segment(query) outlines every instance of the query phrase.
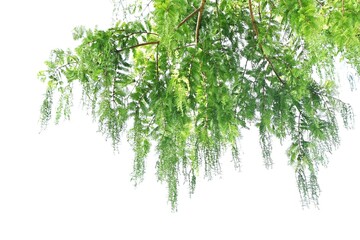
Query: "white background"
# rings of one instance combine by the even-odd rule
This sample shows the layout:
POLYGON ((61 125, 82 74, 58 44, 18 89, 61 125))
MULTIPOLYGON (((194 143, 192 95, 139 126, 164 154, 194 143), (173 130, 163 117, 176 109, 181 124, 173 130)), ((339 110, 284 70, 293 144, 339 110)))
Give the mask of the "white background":
MULTIPOLYGON (((144 182, 135 189, 130 181, 132 166, 132 153, 125 139, 119 154, 113 154, 111 146, 97 131, 97 127, 81 108, 79 102, 75 102, 71 121, 62 123, 58 126, 51 126, 39 135, 39 110, 45 87, 36 78, 37 71, 44 68, 43 62, 48 58, 51 49, 73 47, 71 31, 76 25, 105 28, 111 24, 112 4, 110 0, 4 1, 0 3, 0 169, 0 240, 21 239, 53 240, 132 239, 290 239, 360 239, 359 154, 359 127, 351 131, 341 130, 342 145, 331 157, 329 167, 320 169, 319 179, 322 190, 319 209, 302 209, 292 168, 288 166, 284 147, 276 146, 274 153, 275 166, 271 171, 264 168, 255 131, 245 131, 242 143, 242 171, 238 173, 234 171, 227 155, 223 159, 223 175, 210 181, 201 180, 192 199, 188 197, 186 185, 180 189, 179 212, 172 213, 168 204, 166 186, 157 182, 154 173, 155 156, 151 155, 148 160, 148 171, 144 182)), ((360 122, 359 92, 342 91, 342 96, 354 105, 356 121, 360 122)), ((349 89, 348 83, 344 82, 344 89, 349 89)), ((340 75, 346 75, 343 68, 340 75)))

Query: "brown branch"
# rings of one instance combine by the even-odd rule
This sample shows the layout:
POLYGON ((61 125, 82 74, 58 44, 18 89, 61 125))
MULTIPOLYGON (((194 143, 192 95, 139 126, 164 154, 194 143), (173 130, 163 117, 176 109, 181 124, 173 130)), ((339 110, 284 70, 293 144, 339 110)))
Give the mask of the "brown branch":
POLYGON ((161 42, 159 41, 152 41, 154 42, 149 42, 141 43, 127 48, 129 49, 136 48, 137 47, 149 45, 158 44, 161 42))
POLYGON ((159 41, 151 41, 153 42, 148 42, 142 43, 128 47, 120 49, 121 50, 117 50, 117 52, 119 52, 129 49, 137 48, 137 47, 149 45, 159 44, 161 42, 159 41))
POLYGON ((157 33, 150 32, 144 31, 137 31, 139 32, 135 32, 129 33, 130 34, 123 36, 126 38, 136 34, 145 34, 159 36, 157 33))
POLYGON ((275 68, 271 60, 264 54, 265 59, 267 60, 276 76, 283 85, 285 85, 285 83, 283 79, 282 79, 275 69, 275 68))
MULTIPOLYGON (((270 65, 272 69, 272 70, 280 82, 284 85, 285 85, 285 83, 284 81, 277 72, 272 62, 268 56, 266 55, 264 51, 261 43, 259 42, 258 42, 260 49, 265 59, 270 65)), ((253 13, 252 4, 252 0, 248 0, 250 15, 253 28, 257 41, 259 38, 259 32, 256 25, 255 18, 253 13)))
POLYGON ((206 1, 207 0, 202 0, 201 4, 199 8, 197 23, 196 28, 195 40, 196 44, 198 43, 199 39, 199 35, 200 25, 204 8, 206 1))
MULTIPOLYGON (((153 32, 143 31, 137 31, 133 32, 129 32, 129 34, 124 37, 130 36, 136 34, 149 34, 158 36, 158 34, 153 32)), ((110 28, 109 30, 115 33, 123 33, 123 32, 127 33, 128 30, 124 29, 120 29, 113 27, 114 28, 110 28)))
POLYGON ((248 1, 249 7, 250 15, 253 28, 253 29, 255 33, 257 39, 259 34, 258 31, 257 27, 256 25, 254 16, 252 6, 252 1, 250 0, 248 1))
POLYGON ((197 8, 195 11, 188 15, 185 19, 181 21, 177 27, 178 28, 181 26, 192 17, 201 10, 199 9, 201 8, 197 8))
POLYGON ((197 44, 199 39, 199 35, 200 25, 204 8, 206 1, 207 0, 202 0, 201 3, 200 7, 196 9, 184 19, 178 24, 177 29, 181 26, 197 13, 198 13, 197 24, 196 23, 195 38, 195 43, 197 44))
POLYGON ((157 80, 159 80, 159 48, 158 50, 159 46, 157 46, 156 49, 156 68, 157 80))

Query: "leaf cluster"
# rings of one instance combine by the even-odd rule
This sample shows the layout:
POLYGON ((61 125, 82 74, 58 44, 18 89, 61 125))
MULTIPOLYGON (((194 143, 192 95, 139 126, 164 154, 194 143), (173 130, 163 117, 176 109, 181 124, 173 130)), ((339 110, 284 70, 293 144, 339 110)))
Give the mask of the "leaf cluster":
POLYGON ((137 20, 117 23, 107 30, 91 30, 79 27, 74 30, 74 39, 81 42, 74 51, 54 50, 46 63, 47 69, 38 75, 48 85, 41 111, 41 122, 44 127, 51 118, 54 92, 60 92, 60 96, 55 118, 58 123, 61 116, 69 118, 73 82, 79 82, 83 90, 83 102, 90 110, 102 133, 113 142, 114 149, 119 143, 121 134, 129 123, 128 139, 132 145, 135 155, 132 179, 136 184, 142 181, 146 168, 145 160, 153 143, 158 154, 156 167, 159 181, 167 183, 169 200, 173 209, 177 208, 178 185, 181 175, 189 184, 189 191, 193 194, 202 165, 208 178, 221 172, 220 156, 226 149, 231 148, 235 169, 240 167, 238 143, 242 130, 254 125, 258 128, 265 167, 271 167, 273 163, 271 156, 273 138, 291 141, 287 151, 290 165, 294 167, 299 191, 304 205, 317 204, 320 191, 317 176, 319 165, 327 165, 327 156, 340 144, 338 120, 340 116, 346 127, 351 127, 353 114, 350 106, 339 99, 337 91, 338 80, 334 71, 335 58, 340 56, 359 72, 360 36, 359 2, 355 1, 316 1, 312 0, 284 1, 271 0, 245 1, 220 0, 212 1, 182 0, 178 1, 154 0, 147 3, 137 3, 137 7, 141 12, 144 4, 152 6, 150 12, 137 20))

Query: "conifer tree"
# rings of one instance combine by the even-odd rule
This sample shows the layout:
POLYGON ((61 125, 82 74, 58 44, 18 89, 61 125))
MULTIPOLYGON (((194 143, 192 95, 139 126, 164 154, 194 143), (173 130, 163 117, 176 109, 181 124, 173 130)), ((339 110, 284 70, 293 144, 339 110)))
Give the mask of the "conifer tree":
POLYGON ((53 49, 50 59, 46 62, 47 68, 39 73, 39 78, 48 86, 41 109, 41 125, 45 128, 52 116, 57 124, 61 118, 69 119, 72 102, 72 91, 75 83, 82 87, 82 101, 90 110, 102 133, 111 140, 115 150, 125 132, 135 154, 132 177, 135 184, 142 182, 145 169, 145 162, 151 146, 155 147, 158 156, 156 167, 158 181, 167 183, 169 200, 174 211, 177 207, 179 177, 184 177, 189 183, 190 193, 194 191, 200 169, 208 178, 220 172, 220 156, 227 149, 231 149, 235 168, 240 165, 238 142, 242 130, 254 125, 258 128, 265 167, 272 167, 271 144, 274 139, 280 139, 289 144, 287 151, 290 164, 294 170, 303 205, 317 204, 320 191, 317 178, 318 166, 327 164, 327 157, 339 144, 339 121, 349 128, 353 120, 353 114, 350 106, 338 98, 339 80, 334 70, 335 59, 339 57, 359 73, 360 69, 360 3, 354 0, 330 1, 322 0, 155 0, 137 0, 118 12, 124 19, 105 30, 76 27, 73 33, 74 40, 80 42, 74 50, 53 49))

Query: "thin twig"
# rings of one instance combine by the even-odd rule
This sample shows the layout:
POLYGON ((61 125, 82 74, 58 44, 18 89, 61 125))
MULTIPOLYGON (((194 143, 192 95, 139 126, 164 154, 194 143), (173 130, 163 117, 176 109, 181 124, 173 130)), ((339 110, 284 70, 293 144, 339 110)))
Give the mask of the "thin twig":
POLYGON ((156 49, 156 66, 157 80, 159 80, 159 48, 158 50, 159 46, 157 46, 156 49))
MULTIPOLYGON (((270 65, 272 69, 272 70, 275 74, 279 81, 284 85, 285 85, 285 83, 284 81, 277 72, 272 62, 268 56, 266 55, 264 51, 261 43, 259 42, 258 42, 260 49, 265 59, 270 65)), ((252 5, 252 0, 250 0, 248 1, 249 7, 250 15, 253 28, 253 29, 255 33, 257 41, 259 38, 259 32, 257 28, 253 12, 252 5)))
POLYGON ((243 76, 243 79, 245 75, 247 71, 247 69, 248 59, 246 59, 244 70, 242 78, 243 76))
POLYGON ((266 60, 267 60, 276 76, 283 85, 285 85, 285 83, 283 79, 282 79, 275 69, 275 68, 272 62, 268 57, 269 56, 267 56, 263 53, 266 60))
POLYGON ((302 8, 302 4, 301 0, 298 0, 298 5, 299 3, 300 8, 302 8))
POLYGON ((126 38, 136 34, 145 34, 159 36, 157 33, 150 32, 144 31, 138 31, 140 32, 136 32, 128 33, 130 34, 123 36, 126 38))
POLYGON ((258 8, 258 12, 260 23, 262 21, 261 8, 261 3, 259 3, 258 8))
POLYGON ((176 48, 175 51, 180 49, 189 47, 196 46, 195 43, 189 43, 191 44, 187 44, 183 46, 181 46, 176 48))
MULTIPOLYGON (((133 35, 136 34, 146 34, 160 36, 157 33, 145 31, 137 31, 133 32, 129 32, 129 34, 124 36, 124 37, 128 37, 133 35)), ((123 32, 127 33, 129 31, 124 29, 120 29, 113 27, 115 28, 112 28, 108 29, 115 33, 123 33, 123 32)))
POLYGON ((54 72, 59 72, 64 68, 66 68, 71 65, 74 64, 79 63, 76 61, 72 61, 74 62, 69 62, 60 66, 56 67, 54 70, 54 72))
POLYGON ((149 7, 152 1, 153 3, 153 0, 150 0, 147 4, 143 9, 143 10, 140 15, 138 18, 140 18, 140 16, 143 17, 144 17, 145 10, 146 12, 149 7))
POLYGON ((149 45, 159 44, 161 42, 159 41, 151 41, 153 42, 148 42, 142 43, 128 47, 120 49, 121 50, 117 50, 117 52, 119 52, 129 49, 137 48, 137 47, 149 45))

